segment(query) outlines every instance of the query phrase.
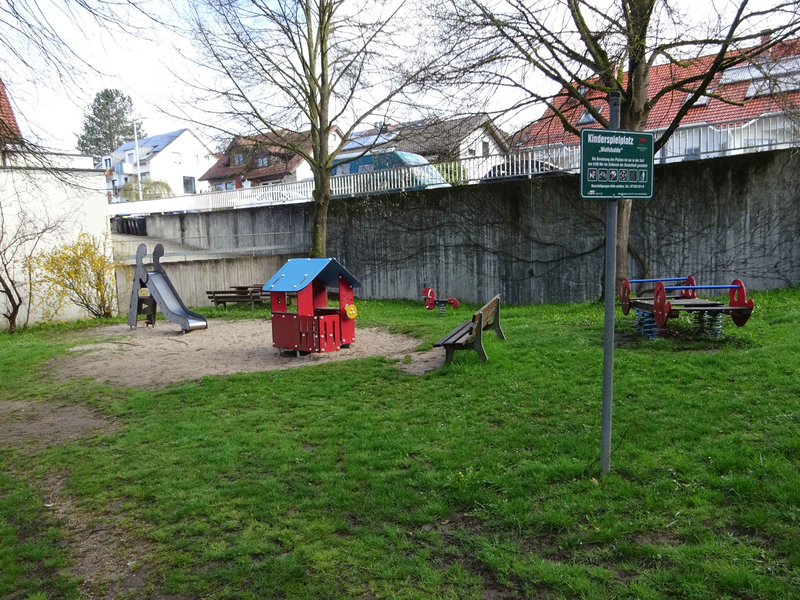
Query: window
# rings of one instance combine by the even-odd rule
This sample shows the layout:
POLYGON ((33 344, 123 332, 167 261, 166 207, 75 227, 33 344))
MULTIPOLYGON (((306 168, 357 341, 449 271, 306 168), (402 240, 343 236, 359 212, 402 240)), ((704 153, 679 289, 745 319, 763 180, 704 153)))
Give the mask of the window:
POLYGON ((230 181, 225 183, 225 189, 227 190, 231 190, 235 189, 235 183, 232 181, 230 181))
POLYGON ((800 75, 795 73, 790 75, 776 76, 771 79, 751 82, 745 95, 745 99, 757 97, 783 94, 797 91, 800 87, 800 75))
POLYGON ((215 191, 222 191, 224 188, 222 183, 216 183, 214 186, 215 191))
POLYGON ((351 171, 351 163, 340 165, 335 168, 333 172, 334 176, 349 175, 351 171))
POLYGON ((255 162, 257 168, 258 167, 265 167, 269 166, 270 162, 270 157, 268 156, 261 156, 263 157, 258 157, 255 162))
POLYGON ((701 150, 700 146, 694 146, 686 149, 686 155, 684 159, 688 161, 691 160, 696 160, 700 159, 701 150))
POLYGON ((469 147, 467 151, 468 156, 476 156, 476 151, 475 147, 469 147))
POLYGON ((127 161, 131 163, 135 162, 134 161, 134 154, 133 152, 129 152, 128 154, 127 152, 127 161))
MULTIPOLYGON (((700 107, 708 105, 709 99, 708 95, 704 95, 699 97, 696 101, 690 108, 700 107)), ((687 103, 694 93, 692 92, 687 93, 686 100, 687 103)), ((711 94, 714 92, 711 88, 707 88, 706 93, 711 94)))
POLYGON ((244 164, 244 158, 243 154, 235 154, 234 157, 234 165, 235 165, 239 166, 244 164))
POLYGON ((111 169, 111 160, 110 158, 106 158, 104 162, 105 162, 105 168, 107 169, 111 169))
POLYGON ((489 156, 490 150, 490 146, 489 142, 484 140, 483 142, 482 140, 482 156, 487 157, 485 156, 489 156))
MULTIPOLYGON (((588 109, 585 109, 583 113, 576 123, 576 125, 583 125, 590 124, 596 122, 596 120, 592 114, 590 113, 588 109)), ((597 106, 593 108, 600 114, 602 114, 602 107, 597 106)))
POLYGON ((358 173, 371 172, 375 171, 374 170, 374 165, 370 164, 366 164, 368 165, 359 165, 358 168, 358 173))
POLYGON ((193 177, 184 176, 183 179, 184 194, 194 194, 196 190, 195 187, 195 178, 193 177))

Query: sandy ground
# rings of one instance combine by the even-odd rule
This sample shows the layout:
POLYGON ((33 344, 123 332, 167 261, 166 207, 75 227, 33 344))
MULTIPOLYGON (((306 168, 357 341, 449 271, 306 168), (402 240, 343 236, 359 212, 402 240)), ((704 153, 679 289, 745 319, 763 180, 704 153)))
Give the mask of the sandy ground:
POLYGON ((139 387, 158 390, 171 383, 197 379, 207 375, 222 375, 241 372, 254 372, 320 364, 332 361, 377 356, 400 360, 397 366, 406 372, 419 375, 444 365, 445 352, 442 348, 424 352, 413 352, 420 340, 404 336, 391 334, 376 328, 357 329, 355 344, 334 354, 315 354, 299 357, 280 355, 273 345, 269 320, 212 320, 207 330, 199 330, 183 335, 175 324, 159 321, 155 328, 129 329, 127 325, 118 325, 96 329, 86 334, 95 343, 73 347, 70 355, 55 359, 52 364, 57 379, 90 378, 119 387, 139 387), (403 360, 408 354, 412 363, 404 365, 403 360))

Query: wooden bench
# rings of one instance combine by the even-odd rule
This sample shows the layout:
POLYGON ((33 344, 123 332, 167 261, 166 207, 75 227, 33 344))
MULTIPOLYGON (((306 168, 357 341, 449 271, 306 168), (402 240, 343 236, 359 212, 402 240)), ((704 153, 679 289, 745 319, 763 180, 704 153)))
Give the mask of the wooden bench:
POLYGON ((231 286, 229 290, 206 291, 208 297, 214 304, 216 309, 220 304, 227 308, 227 303, 235 303, 238 305, 250 304, 251 312, 254 310, 254 305, 269 301, 270 296, 268 292, 263 291, 263 284, 256 284, 249 286, 231 286))
POLYGON ((488 361, 482 342, 482 332, 488 330, 494 330, 500 340, 505 340, 505 336, 500 326, 500 295, 498 295, 472 315, 472 319, 464 322, 433 345, 435 347, 444 347, 446 351, 446 363, 452 362, 454 350, 476 350, 482 362, 488 361))

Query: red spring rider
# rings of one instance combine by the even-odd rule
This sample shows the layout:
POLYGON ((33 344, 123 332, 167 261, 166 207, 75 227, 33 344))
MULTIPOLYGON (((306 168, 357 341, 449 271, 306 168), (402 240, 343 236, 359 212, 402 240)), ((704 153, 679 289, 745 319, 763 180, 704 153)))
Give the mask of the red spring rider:
POLYGON ((458 300, 454 298, 438 299, 435 296, 435 292, 432 287, 425 287, 422 292, 422 296, 425 302, 425 308, 432 311, 434 308, 438 308, 440 317, 445 316, 446 306, 451 305, 454 309, 458 309, 460 305, 458 300))

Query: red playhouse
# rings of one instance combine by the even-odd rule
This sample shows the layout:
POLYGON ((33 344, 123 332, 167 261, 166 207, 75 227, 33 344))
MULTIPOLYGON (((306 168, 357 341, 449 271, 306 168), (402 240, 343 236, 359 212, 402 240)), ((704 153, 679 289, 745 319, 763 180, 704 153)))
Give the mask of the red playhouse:
POLYGON ((348 346, 355 341, 355 329, 354 318, 358 315, 353 300, 353 289, 362 284, 333 258, 311 259, 289 259, 278 272, 263 286, 263 290, 270 293, 273 346, 281 350, 304 352, 332 352, 348 346), (339 288, 339 308, 327 306, 327 288, 339 288), (297 293, 297 312, 287 312, 287 293, 297 293))

